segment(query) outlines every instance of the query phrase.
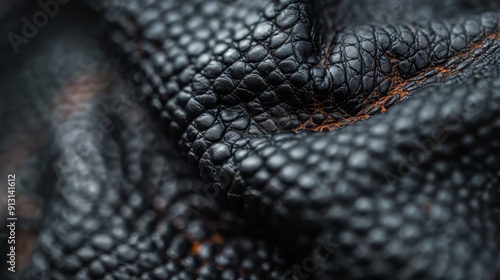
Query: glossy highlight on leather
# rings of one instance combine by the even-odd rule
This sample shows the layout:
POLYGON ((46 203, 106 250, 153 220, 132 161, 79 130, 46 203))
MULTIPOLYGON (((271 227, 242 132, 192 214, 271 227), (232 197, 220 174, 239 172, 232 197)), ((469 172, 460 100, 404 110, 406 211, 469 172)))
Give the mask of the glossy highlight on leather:
MULTIPOLYGON (((2 118, 18 120, 9 125, 10 134, 0 137, 0 147, 8 153, 0 166, 18 175, 19 196, 32 206, 19 221, 26 248, 16 279, 307 279, 498 280, 500 276, 500 139, 500 5, 494 1, 434 0, 371 1, 267 0, 249 1, 181 0, 75 1, 69 4, 15 57, 3 60, 10 73, 0 77, 0 85, 19 95, 0 95, 10 108, 0 111, 2 118)), ((19 15, 3 19, 14 27, 19 15)), ((1 45, 2 53, 10 47, 1 45)))

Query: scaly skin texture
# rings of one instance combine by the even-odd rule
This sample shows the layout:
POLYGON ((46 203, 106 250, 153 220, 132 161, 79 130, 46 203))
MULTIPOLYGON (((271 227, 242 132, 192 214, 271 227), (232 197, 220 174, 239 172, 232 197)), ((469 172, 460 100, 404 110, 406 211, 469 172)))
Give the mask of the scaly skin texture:
POLYGON ((27 277, 131 279, 340 279, 500 279, 500 185, 500 74, 500 5, 487 1, 456 1, 411 3, 394 1, 201 1, 121 1, 105 0, 94 6, 109 25, 102 29, 112 43, 104 48, 118 51, 119 63, 97 67, 98 73, 75 71, 76 84, 105 84, 79 99, 85 105, 75 106, 72 98, 59 97, 66 110, 59 110, 48 145, 51 152, 41 161, 68 162, 66 147, 79 147, 79 133, 100 125, 98 121, 108 118, 117 127, 85 152, 79 151, 69 173, 51 183, 53 190, 27 277), (154 124, 138 124, 136 119, 150 119, 134 109, 132 120, 121 118, 122 110, 113 105, 119 92, 125 92, 130 79, 137 98, 147 109, 154 124), (185 208, 193 204, 191 189, 202 189, 211 203, 186 220, 185 208), (167 154, 176 149, 206 184, 189 175, 178 158, 167 154), (204 251, 213 246, 214 253, 205 256, 204 251), (234 216, 244 217, 245 224, 234 216))
POLYGON ((20 95, 2 95, 11 107, 2 111, 3 118, 14 120, 5 124, 6 136, 2 138, 2 173, 17 175, 17 265, 15 274, 2 269, 1 279, 263 279, 267 277, 278 279, 291 264, 276 246, 272 244, 230 211, 223 209, 212 199, 214 187, 210 184, 203 184, 180 157, 171 143, 160 134, 145 112, 138 105, 140 97, 132 94, 134 87, 118 77, 115 64, 98 44, 102 39, 102 25, 87 27, 87 22, 100 22, 90 10, 76 4, 67 7, 41 38, 24 49, 22 55, 5 61, 8 65, 22 64, 23 72, 14 70, 0 82, 20 95), (64 57, 59 53, 65 49, 64 57))

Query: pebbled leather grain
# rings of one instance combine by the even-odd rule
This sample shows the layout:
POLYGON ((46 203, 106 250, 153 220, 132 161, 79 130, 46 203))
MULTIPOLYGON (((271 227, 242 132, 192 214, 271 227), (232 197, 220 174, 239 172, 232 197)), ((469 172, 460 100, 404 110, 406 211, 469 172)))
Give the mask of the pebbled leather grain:
MULTIPOLYGON (((247 1, 123 1, 105 0, 93 6, 108 26, 96 28, 99 38, 89 34, 84 40, 97 43, 107 36, 111 44, 90 48, 98 54, 89 58, 99 66, 76 74, 57 96, 64 106, 55 112, 46 146, 47 158, 37 157, 41 162, 73 162, 71 172, 58 181, 51 170, 41 174, 54 178, 41 232, 26 277, 56 279, 414 279, 499 279, 500 156, 500 90, 499 55, 500 23, 499 4, 491 1, 422 1, 247 1), (107 118, 117 128, 83 150, 68 155, 66 149, 82 146, 81 134, 98 127, 107 118), (210 202, 194 218, 184 219, 185 209, 199 209, 191 190, 205 190, 210 202), (82 106, 74 106, 72 87, 98 83, 104 85, 88 90, 82 106), (181 158, 171 155, 175 150, 202 179, 194 178, 181 158), (126 107, 117 106, 116 99, 128 98, 126 107), (150 116, 135 107, 141 102, 150 116), (138 122, 151 119, 152 125, 138 122)), ((81 57, 81 51, 74 51, 52 60, 71 62, 71 53, 81 57)), ((57 75, 45 75, 44 80, 55 80, 57 75)), ((32 179, 33 186, 42 182, 32 179)))

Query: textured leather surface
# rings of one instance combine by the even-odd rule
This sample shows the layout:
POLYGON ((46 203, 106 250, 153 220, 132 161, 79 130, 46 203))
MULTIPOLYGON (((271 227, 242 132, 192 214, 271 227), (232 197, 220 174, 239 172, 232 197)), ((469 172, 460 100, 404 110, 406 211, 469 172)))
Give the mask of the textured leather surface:
POLYGON ((105 0, 94 5, 94 12, 73 2, 62 16, 16 58, 7 60, 12 70, 0 83, 20 94, 1 96, 11 105, 2 111, 2 119, 16 118, 5 130, 21 131, 1 137, 3 151, 29 151, 22 161, 18 153, 4 161, 21 176, 20 195, 40 200, 39 219, 30 219, 37 234, 33 256, 23 275, 30 279, 500 279, 500 185, 500 73, 498 67, 500 56, 500 5, 493 1, 263 1, 121 1, 105 0))

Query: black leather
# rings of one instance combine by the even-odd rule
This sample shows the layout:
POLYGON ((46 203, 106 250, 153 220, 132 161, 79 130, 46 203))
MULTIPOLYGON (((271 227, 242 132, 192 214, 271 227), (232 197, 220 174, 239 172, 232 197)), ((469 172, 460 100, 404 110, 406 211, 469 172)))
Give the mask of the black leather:
POLYGON ((44 197, 43 216, 33 256, 23 275, 29 279, 464 279, 499 280, 500 158, 500 96, 499 55, 500 23, 499 4, 493 1, 279 1, 120 1, 106 0, 93 4, 93 12, 78 3, 67 4, 67 17, 46 28, 48 36, 36 38, 37 46, 27 44, 11 67, 19 67, 0 82, 15 89, 19 97, 1 96, 13 105, 1 116, 27 116, 12 126, 21 131, 1 138, 5 152, 22 144, 32 157, 6 161, 24 181, 19 188, 19 196, 44 197), (29 139, 24 142, 14 140, 28 130, 29 139))

